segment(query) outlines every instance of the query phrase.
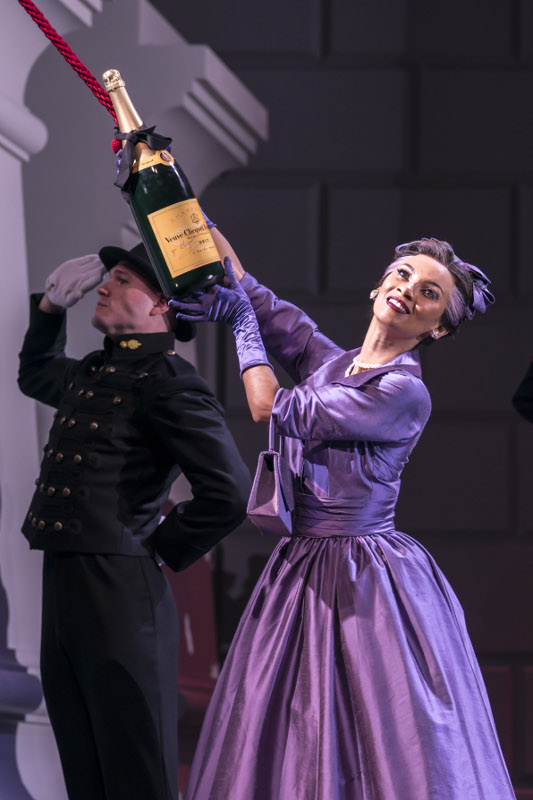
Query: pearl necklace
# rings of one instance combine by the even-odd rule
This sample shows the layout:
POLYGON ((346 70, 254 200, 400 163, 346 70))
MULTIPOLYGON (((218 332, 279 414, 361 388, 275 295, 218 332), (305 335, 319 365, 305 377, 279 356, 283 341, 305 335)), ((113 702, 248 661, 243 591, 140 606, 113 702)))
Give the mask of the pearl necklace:
POLYGON ((345 377, 350 376, 354 368, 358 367, 362 369, 372 369, 377 368, 382 366, 386 362, 378 363, 367 363, 360 361, 358 354, 353 360, 347 369, 345 373, 345 377))

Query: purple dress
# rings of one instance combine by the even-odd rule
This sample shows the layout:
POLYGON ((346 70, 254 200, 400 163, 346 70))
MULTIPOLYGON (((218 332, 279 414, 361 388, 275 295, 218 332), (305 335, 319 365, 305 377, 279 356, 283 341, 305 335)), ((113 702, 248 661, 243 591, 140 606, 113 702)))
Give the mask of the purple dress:
POLYGON ((191 773, 185 800, 510 800, 515 797, 500 748, 483 680, 468 635, 461 606, 432 557, 417 541, 393 527, 401 472, 429 417, 430 403, 416 352, 405 353, 383 367, 344 377, 357 350, 346 352, 318 332, 315 324, 295 306, 279 300, 247 274, 241 283, 252 300, 267 349, 298 383, 294 390, 279 389, 272 412, 296 481, 295 536, 280 539, 247 605, 221 673, 204 722, 191 773))

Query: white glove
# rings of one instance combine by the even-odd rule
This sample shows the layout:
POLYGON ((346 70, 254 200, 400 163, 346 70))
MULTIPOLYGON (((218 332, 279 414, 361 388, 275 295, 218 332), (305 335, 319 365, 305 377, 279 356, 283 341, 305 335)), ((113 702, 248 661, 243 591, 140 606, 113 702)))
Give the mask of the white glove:
POLYGON ((45 291, 51 303, 64 308, 69 308, 81 299, 83 295, 95 287, 101 282, 107 270, 97 254, 90 254, 74 259, 68 260, 55 269, 46 280, 45 291))

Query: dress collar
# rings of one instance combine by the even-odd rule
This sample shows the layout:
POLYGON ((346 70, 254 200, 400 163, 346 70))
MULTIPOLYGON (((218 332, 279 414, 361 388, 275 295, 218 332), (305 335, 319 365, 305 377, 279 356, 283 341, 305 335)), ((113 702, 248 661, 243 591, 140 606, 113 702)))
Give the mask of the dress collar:
MULTIPOLYGON (((377 367, 362 371, 372 375, 376 370, 386 371, 388 367, 408 366, 410 372, 420 377, 422 376, 421 364, 419 351, 415 349, 400 354, 393 359, 377 367)), ((346 354, 351 356, 351 360, 347 368, 351 365, 353 359, 359 355, 361 351, 361 347, 351 351, 346 354)))
MULTIPOLYGON (((365 369, 352 375, 343 377, 357 378, 361 378, 364 384, 367 379, 392 369, 398 369, 398 367, 405 367, 410 373, 418 378, 422 378, 422 367, 420 363, 420 353, 416 350, 407 350, 407 351, 372 369, 365 369), (363 381, 362 376, 367 376, 363 381)), ((350 369, 354 359, 361 353, 361 348, 359 346, 354 350, 349 350, 344 357, 351 360, 346 360, 345 373, 350 369)))
POLYGON ((130 334, 106 336, 104 340, 104 351, 108 359, 138 359, 152 354, 163 353, 174 354, 174 334, 171 332, 159 332, 157 333, 130 333, 130 334))

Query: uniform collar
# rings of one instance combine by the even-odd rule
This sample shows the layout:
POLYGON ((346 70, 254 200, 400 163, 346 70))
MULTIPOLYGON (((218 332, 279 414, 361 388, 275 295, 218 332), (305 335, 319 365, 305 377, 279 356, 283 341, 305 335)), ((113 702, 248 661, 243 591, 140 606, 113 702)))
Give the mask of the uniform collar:
POLYGON ((174 333, 170 332, 148 333, 130 333, 130 334, 106 336, 104 340, 104 351, 108 359, 115 359, 119 358, 128 359, 142 358, 148 355, 167 352, 174 353, 174 333))

